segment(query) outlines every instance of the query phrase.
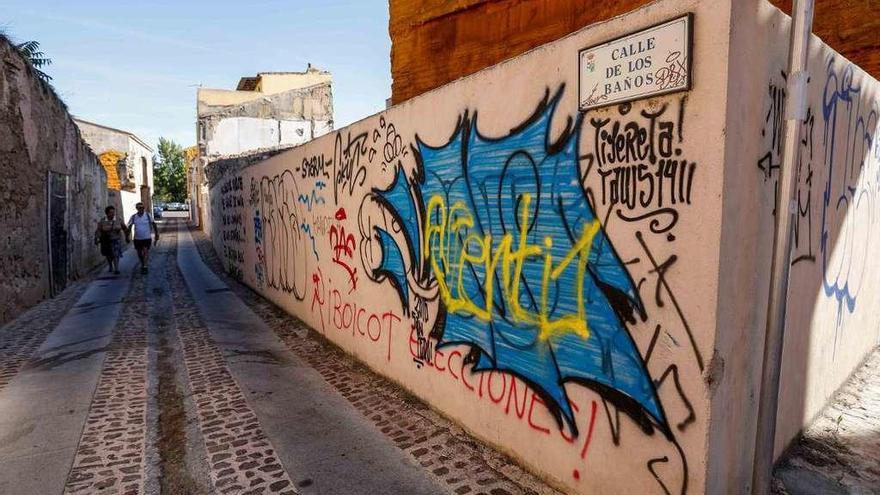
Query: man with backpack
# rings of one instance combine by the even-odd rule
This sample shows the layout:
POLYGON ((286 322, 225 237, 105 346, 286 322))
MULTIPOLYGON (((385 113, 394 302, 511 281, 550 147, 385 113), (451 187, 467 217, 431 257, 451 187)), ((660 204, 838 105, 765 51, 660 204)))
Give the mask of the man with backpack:
POLYGON ((137 213, 133 214, 128 223, 128 230, 133 229, 134 247, 138 254, 141 265, 141 273, 146 274, 148 270, 148 262, 150 249, 153 241, 151 238, 151 232, 155 234, 155 242, 159 241, 159 234, 157 226, 150 214, 145 212, 144 204, 139 202, 136 206, 137 213))

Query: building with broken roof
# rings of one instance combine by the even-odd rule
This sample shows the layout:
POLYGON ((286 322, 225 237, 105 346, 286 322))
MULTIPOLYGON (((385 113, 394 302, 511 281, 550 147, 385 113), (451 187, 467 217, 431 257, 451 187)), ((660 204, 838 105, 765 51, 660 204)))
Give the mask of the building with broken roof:
POLYGON ((268 72, 241 78, 235 90, 212 89, 202 88, 198 89, 198 139, 200 155, 210 160, 244 154, 249 152, 295 146, 327 133, 333 128, 332 77, 330 73, 309 65, 305 72, 268 72))
POLYGON ((108 189, 119 192, 122 208, 120 218, 126 219, 136 212, 135 205, 142 201, 150 212, 152 208, 153 179, 152 160, 153 150, 147 143, 131 132, 84 120, 76 117, 75 122, 79 128, 83 138, 99 159, 107 174, 108 189))
POLYGON ((333 130, 332 74, 309 64, 304 72, 264 72, 241 78, 235 90, 199 88, 197 95, 197 130, 198 156, 190 162, 189 177, 202 183, 188 187, 192 219, 200 226, 207 211, 203 206, 208 186, 204 181, 204 167, 209 163, 221 159, 288 148, 302 144, 333 130))

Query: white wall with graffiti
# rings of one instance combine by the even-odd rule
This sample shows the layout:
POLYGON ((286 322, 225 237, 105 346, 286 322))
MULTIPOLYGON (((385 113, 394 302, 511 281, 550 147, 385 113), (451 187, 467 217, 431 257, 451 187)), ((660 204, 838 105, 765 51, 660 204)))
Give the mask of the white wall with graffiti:
MULTIPOLYGON (((795 212, 786 331, 780 389, 776 450, 778 455, 815 416, 880 339, 880 153, 880 84, 814 36, 809 47, 807 98, 807 116, 801 127, 801 156, 795 167, 795 198, 789 209, 795 212)), ((729 389, 740 388, 741 393, 729 401, 745 405, 732 410, 756 414, 757 408, 750 394, 756 394, 766 313, 776 194, 780 168, 785 107, 787 102, 787 48, 790 19, 765 2, 749 1, 735 4, 730 61, 729 101, 736 103, 728 115, 724 198, 725 202, 722 274, 719 308, 719 328, 747 328, 746 334, 735 332, 718 349, 728 349, 734 359, 726 364, 744 370, 745 381, 729 389), (735 349, 749 349, 749 353, 733 356, 735 349)), ((753 415, 729 419, 742 431, 753 433, 753 415)))
MULTIPOLYGON (((736 2, 661 1, 624 16, 588 28, 244 169, 211 175, 211 233, 229 272, 383 375, 394 380, 480 438, 504 450, 560 488, 577 493, 731 493, 743 490, 753 435, 754 393, 760 366, 761 305, 766 294, 767 235, 772 221, 772 172, 760 151, 766 145, 773 161, 773 84, 782 69, 758 66, 749 83, 730 42, 732 15, 753 17, 733 33, 738 43, 750 29, 764 29, 755 13, 778 17, 759 1, 736 2), (578 103, 578 50, 689 13, 693 13, 692 90, 581 112, 578 103)), ((877 289, 862 276, 857 289, 853 262, 869 272, 877 265, 829 246, 863 246, 875 238, 855 227, 877 223, 873 209, 847 223, 839 195, 865 189, 851 204, 874 194, 877 182, 852 182, 852 166, 836 163, 845 146, 865 155, 868 136, 853 145, 842 133, 853 111, 864 116, 856 131, 877 123, 867 103, 854 110, 849 101, 863 75, 824 58, 810 83, 813 90, 832 80, 837 94, 813 109, 814 144, 811 164, 798 181, 812 183, 809 224, 799 230, 794 285, 819 313, 801 333, 831 332, 826 316, 848 329, 868 324, 857 305, 877 305, 877 289), (822 169, 830 159, 842 175, 837 197, 824 201, 822 169)), ((853 369, 855 355, 865 353, 868 337, 852 340, 844 329, 837 336, 837 367, 853 369)), ((665 52, 657 68, 663 78, 683 77, 687 67, 665 52)), ((772 38, 788 37, 778 21, 772 38)), ((801 351, 789 344, 786 356, 801 351)))

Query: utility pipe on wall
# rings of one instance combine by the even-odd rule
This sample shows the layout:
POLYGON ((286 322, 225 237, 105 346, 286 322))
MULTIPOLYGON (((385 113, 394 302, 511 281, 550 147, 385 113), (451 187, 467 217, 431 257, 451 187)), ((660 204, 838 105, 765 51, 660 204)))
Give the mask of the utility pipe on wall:
POLYGON ((786 102, 782 161, 779 171, 769 299, 766 322, 766 326, 752 485, 752 493, 756 495, 769 494, 773 468, 780 374, 784 337, 787 293, 789 277, 792 222, 797 209, 793 194, 796 164, 799 157, 800 130, 806 115, 807 60, 814 8, 814 0, 795 0, 792 15, 787 86, 788 97, 786 102))

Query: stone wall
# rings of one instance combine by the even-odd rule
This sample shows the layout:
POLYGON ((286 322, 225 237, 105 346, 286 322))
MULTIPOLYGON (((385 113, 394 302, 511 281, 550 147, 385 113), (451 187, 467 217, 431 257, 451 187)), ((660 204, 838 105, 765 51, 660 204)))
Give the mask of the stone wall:
POLYGON ((0 323, 6 322, 23 310, 63 288, 65 281, 81 277, 100 261, 100 255, 93 243, 94 227, 108 201, 106 174, 95 156, 83 142, 78 130, 66 108, 49 85, 39 80, 27 64, 5 38, 0 37, 0 161, 0 198, 4 202, 0 212, 0 290, 0 323), (55 210, 64 214, 55 219, 55 245, 51 247, 48 233, 50 228, 48 178, 50 173, 60 174, 55 178, 66 177, 66 187, 58 187, 62 198, 66 188, 66 201, 59 199, 66 207, 55 210), (55 254, 55 271, 50 261, 50 248, 55 254), (54 276, 54 286, 49 285, 54 276))
MULTIPOLYGON (((611 2, 586 2, 579 0, 390 0, 389 32, 391 36, 392 102, 398 103, 559 38, 590 24, 606 20, 646 4, 650 0, 619 0, 611 2)), ((880 18, 876 14, 876 6, 867 1, 831 0, 816 0, 815 33, 832 47, 876 77, 880 75, 880 18)), ((790 12, 792 0, 773 0, 773 3, 790 12)))

